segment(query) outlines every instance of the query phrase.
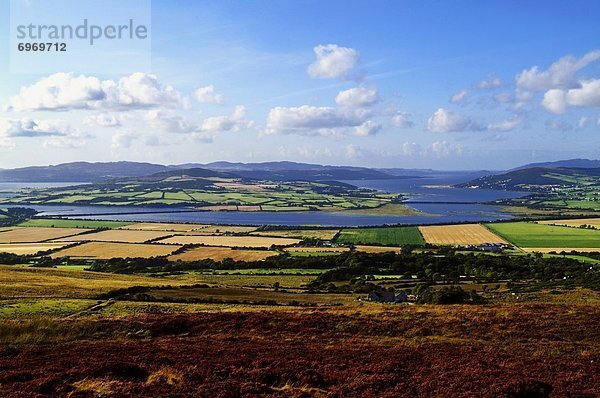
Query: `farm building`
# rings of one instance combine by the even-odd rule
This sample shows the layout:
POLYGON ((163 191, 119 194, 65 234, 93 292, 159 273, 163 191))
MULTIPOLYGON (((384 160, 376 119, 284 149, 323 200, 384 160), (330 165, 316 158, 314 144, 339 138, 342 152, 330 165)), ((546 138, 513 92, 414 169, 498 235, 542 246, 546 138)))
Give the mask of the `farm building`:
POLYGON ((370 292, 367 298, 370 301, 375 302, 398 303, 406 302, 408 298, 408 294, 402 290, 397 293, 384 291, 374 291, 370 292))

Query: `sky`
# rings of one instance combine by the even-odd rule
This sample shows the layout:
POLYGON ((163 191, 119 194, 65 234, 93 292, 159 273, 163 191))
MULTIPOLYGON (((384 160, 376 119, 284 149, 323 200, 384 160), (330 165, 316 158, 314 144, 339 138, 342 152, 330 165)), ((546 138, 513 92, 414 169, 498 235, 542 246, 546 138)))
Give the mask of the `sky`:
MULTIPOLYGON (((250 162, 285 160, 311 163, 381 167, 448 169, 452 170, 505 169, 528 163, 573 158, 600 158, 600 30, 598 1, 442 1, 376 0, 366 1, 261 0, 177 1, 151 0, 150 61, 134 69, 128 61, 137 59, 134 53, 116 52, 109 58, 69 53, 77 59, 59 68, 49 58, 34 63, 39 73, 24 73, 11 67, 10 57, 0 57, 0 168, 55 164, 72 161, 141 161, 166 164, 221 161, 250 162), (120 73, 108 72, 111 66, 122 66, 120 73)), ((0 1, 0 54, 8 54, 14 45, 8 1, 0 1)), ((77 20, 82 15, 57 1, 56 13, 77 20)), ((129 0, 130 11, 135 14, 136 1, 129 0)), ((35 5, 36 0, 13 0, 35 5)))

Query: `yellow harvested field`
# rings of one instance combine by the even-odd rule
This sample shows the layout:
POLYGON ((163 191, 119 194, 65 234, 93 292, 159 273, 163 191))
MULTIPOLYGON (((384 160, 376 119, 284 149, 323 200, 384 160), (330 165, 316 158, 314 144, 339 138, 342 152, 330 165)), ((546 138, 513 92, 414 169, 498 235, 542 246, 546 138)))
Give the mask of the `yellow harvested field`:
POLYGON ((215 225, 211 225, 206 227, 199 230, 190 232, 190 234, 197 235, 214 235, 225 234, 244 233, 248 233, 256 230, 258 227, 248 226, 231 226, 215 225))
POLYGON ((325 230, 281 230, 261 231, 253 232, 252 235, 263 236, 268 236, 287 237, 309 239, 332 240, 339 231, 335 229, 329 229, 325 230))
POLYGON ((18 243, 16 244, 0 244, 0 253, 10 253, 18 255, 31 255, 36 254, 39 252, 59 249, 67 245, 67 243, 18 243))
POLYGON ((274 251, 260 250, 236 250, 225 247, 197 247, 185 251, 185 252, 169 256, 168 259, 171 261, 195 261, 205 259, 210 259, 218 261, 228 258, 238 261, 260 261, 272 256, 278 255, 278 252, 274 251))
POLYGON ((420 226, 419 229, 425 240, 428 244, 443 245, 475 245, 485 243, 508 243, 504 240, 496 235, 480 224, 464 224, 461 225, 427 226, 420 226))
POLYGON ((100 259, 123 258, 131 257, 132 258, 146 258, 170 255, 182 246, 170 245, 148 244, 116 243, 108 242, 89 242, 73 247, 67 248, 51 254, 51 258, 68 257, 79 259, 100 259))
POLYGON ((346 252, 350 250, 348 247, 291 247, 284 250, 287 250, 285 251, 300 252, 340 252, 338 253, 346 252))
POLYGON ((551 220, 537 221, 537 223, 542 224, 558 225, 563 226, 575 227, 579 227, 583 225, 589 225, 600 229, 600 218, 585 218, 583 219, 579 219, 557 220, 551 220))
POLYGON ((138 223, 134 224, 121 227, 120 229, 133 230, 160 231, 188 232, 202 229, 208 227, 208 225, 196 224, 167 223, 138 223))
POLYGON ((173 235, 173 232, 161 231, 129 230, 107 230, 103 231, 59 239, 55 242, 62 242, 69 241, 67 242, 89 241, 110 242, 141 243, 173 235))
POLYGON ((16 227, 8 231, 0 232, 0 243, 33 243, 46 241, 79 234, 90 230, 88 229, 63 228, 31 227, 16 227))
POLYGON ((401 253, 401 247, 394 247, 376 246, 359 245, 355 246, 355 248, 356 252, 357 251, 369 253, 376 253, 393 252, 399 254, 401 253))
POLYGON ((523 248, 524 251, 529 252, 534 252, 545 253, 554 252, 559 253, 563 251, 566 252, 576 251, 579 252, 600 252, 600 248, 567 248, 561 247, 559 248, 523 248))
POLYGON ((160 243, 179 244, 194 244, 210 246, 239 247, 255 247, 268 248, 274 245, 287 246, 297 244, 301 240, 295 239, 268 237, 246 236, 213 236, 189 235, 187 236, 175 236, 160 241, 160 243))

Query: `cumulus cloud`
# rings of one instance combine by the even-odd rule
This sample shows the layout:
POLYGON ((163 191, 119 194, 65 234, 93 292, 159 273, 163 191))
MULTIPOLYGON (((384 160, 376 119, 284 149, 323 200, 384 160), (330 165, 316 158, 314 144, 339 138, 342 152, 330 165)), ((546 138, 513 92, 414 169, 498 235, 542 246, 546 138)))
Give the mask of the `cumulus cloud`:
POLYGON ((393 117, 392 115, 391 121, 394 126, 400 128, 410 128, 414 127, 414 123, 411 119, 411 115, 409 113, 403 112, 397 112, 393 117))
POLYGON ((208 103, 221 105, 225 102, 222 94, 218 94, 215 90, 214 85, 209 85, 207 86, 198 88, 194 91, 193 96, 197 102, 202 103, 208 103))
POLYGON ((377 103, 379 99, 377 88, 373 87, 357 87, 342 91, 338 93, 335 99, 336 103, 341 106, 353 108, 368 107, 377 103))
POLYGON ((561 114, 565 112, 568 107, 591 107, 595 108, 600 107, 600 79, 596 80, 581 80, 578 88, 564 89, 552 89, 547 91, 544 95, 542 102, 543 107, 552 113, 561 114))
POLYGON ((153 110, 146 113, 145 118, 148 122, 151 128, 155 131, 170 133, 176 133, 180 134, 191 133, 199 128, 196 124, 191 123, 182 117, 175 115, 170 115, 160 111, 153 110))
POLYGON ((121 126, 121 122, 120 118, 113 114, 103 113, 100 114, 89 116, 84 119, 84 124, 92 126, 109 127, 116 127, 121 126))
POLYGON ((68 125, 63 121, 59 120, 35 120, 27 118, 22 119, 0 119, 0 137, 12 138, 13 137, 33 137, 56 136, 64 136, 73 132, 68 125))
POLYGON ((368 120, 359 126, 355 127, 354 130, 354 135, 359 136, 372 136, 377 134, 382 128, 382 126, 374 121, 368 120))
POLYGON ((96 77, 82 75, 78 76, 68 73, 57 73, 44 78, 29 86, 22 87, 19 94, 11 98, 5 107, 5 111, 27 111, 50 110, 57 111, 75 109, 111 109, 122 110, 172 106, 179 104, 182 98, 180 93, 170 86, 160 83, 155 75, 150 74, 136 73, 122 78, 117 81, 109 80, 102 81, 96 77))
POLYGON ((477 84, 477 88, 481 90, 486 90, 495 88, 499 87, 503 84, 502 80, 496 77, 489 77, 491 78, 480 80, 477 84))
POLYGON ((578 129, 582 129, 586 127, 589 121, 589 118, 585 116, 581 116, 577 123, 577 127, 578 129))
POLYGON ((512 131, 522 123, 522 119, 519 115, 515 115, 510 118, 506 120, 496 123, 489 124, 487 127, 488 130, 501 132, 505 132, 512 131))
POLYGON ((308 135, 335 135, 341 129, 360 126, 366 121, 369 113, 362 110, 341 110, 331 107, 319 107, 304 105, 299 107, 278 107, 271 109, 267 118, 266 134, 274 134, 278 133, 308 135))
POLYGON ((353 159, 358 158, 364 156, 364 153, 361 147, 357 145, 351 144, 350 144, 345 147, 345 157, 349 159, 353 159))
POLYGON ((358 51, 352 48, 342 47, 335 44, 330 44, 326 45, 319 45, 313 48, 316 57, 316 61, 308 67, 307 72, 310 77, 314 79, 321 78, 330 78, 340 79, 347 78, 349 73, 356 65, 359 59, 359 55, 358 51))
POLYGON ((543 91, 556 88, 568 89, 578 86, 575 77, 576 72, 596 61, 600 58, 600 49, 589 52, 579 59, 571 55, 566 56, 553 63, 548 69, 543 71, 537 66, 524 70, 515 77, 516 81, 517 89, 525 91, 543 91))
POLYGON ((460 103, 462 102, 468 97, 469 93, 467 90, 462 90, 452 96, 450 100, 451 103, 460 103))
POLYGON ((453 132, 476 131, 480 131, 484 129, 482 126, 470 118, 447 110, 440 107, 427 121, 427 127, 429 131, 442 133, 453 132))
POLYGON ((232 132, 236 132, 253 127, 254 123, 246 119, 245 118, 246 110, 244 106, 237 106, 232 114, 227 116, 221 116, 209 117, 202 122, 200 129, 201 132, 213 133, 230 131, 232 132))

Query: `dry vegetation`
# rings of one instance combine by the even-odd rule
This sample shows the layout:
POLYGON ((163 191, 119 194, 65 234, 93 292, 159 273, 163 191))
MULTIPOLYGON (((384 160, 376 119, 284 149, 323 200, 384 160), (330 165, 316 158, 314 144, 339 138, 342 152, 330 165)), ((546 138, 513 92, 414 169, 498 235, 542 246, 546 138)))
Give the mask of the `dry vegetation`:
POLYGON ((580 227, 583 225, 587 225, 592 226, 596 228, 600 228, 600 218, 585 218, 581 219, 571 219, 555 220, 551 220, 537 221, 537 223, 542 224, 556 225, 574 227, 580 227))
POLYGON ((0 232, 0 243, 31 243, 42 242, 74 235, 80 234, 87 231, 86 229, 70 228, 33 227, 18 227, 7 231, 0 232))
POLYGON ((419 229, 425 240, 428 244, 443 245, 475 245, 485 243, 506 243, 503 239, 493 233, 480 224, 464 224, 461 225, 427 226, 420 226, 419 229))
POLYGON ((269 248, 273 245, 287 246, 299 243, 301 241, 297 239, 250 236, 209 236, 196 235, 192 236, 176 236, 161 240, 160 243, 177 244, 198 244, 210 246, 239 247, 269 248))
POLYGON ((69 243, 18 243, 14 244, 0 244, 0 252, 11 253, 19 255, 31 255, 46 251, 59 249, 67 245, 69 243))
POLYGON ((362 245, 358 245, 354 247, 356 251, 357 251, 369 253, 375 253, 394 252, 398 254, 400 254, 402 249, 401 247, 394 247, 372 246, 362 245))
POLYGON ((77 236, 59 239, 55 241, 60 242, 95 241, 100 242, 113 242, 136 243, 141 243, 172 235, 172 233, 165 231, 132 230, 104 230, 106 231, 95 232, 77 236))
POLYGON ((210 225, 198 231, 193 231, 194 234, 206 235, 217 234, 215 235, 222 234, 227 234, 248 233, 256 230, 258 228, 251 226, 234 226, 214 225, 210 225))
POLYGON ((225 247, 198 247, 196 248, 189 249, 184 252, 167 257, 171 261, 195 261, 205 259, 212 259, 216 261, 220 261, 227 258, 230 258, 236 261, 260 261, 272 256, 279 254, 275 251, 259 250, 237 250, 225 247))
POLYGON ((76 259, 92 259, 131 258, 146 258, 169 255, 182 246, 174 245, 146 244, 118 243, 108 242, 88 242, 56 252, 51 255, 53 258, 68 257, 76 259))
POLYGON ((299 247, 290 247, 285 249, 285 251, 293 252, 306 253, 332 252, 337 253, 342 253, 351 250, 347 247, 303 247, 297 246, 299 247))
POLYGON ((136 230, 159 231, 189 232, 202 229, 208 227, 208 225, 196 224, 165 223, 137 223, 129 225, 119 228, 121 229, 136 230))
POLYGON ((279 230, 261 231, 253 232, 252 235, 264 236, 285 237, 293 238, 310 239, 328 240, 332 240, 339 231, 334 229, 328 229, 326 230, 279 230))

